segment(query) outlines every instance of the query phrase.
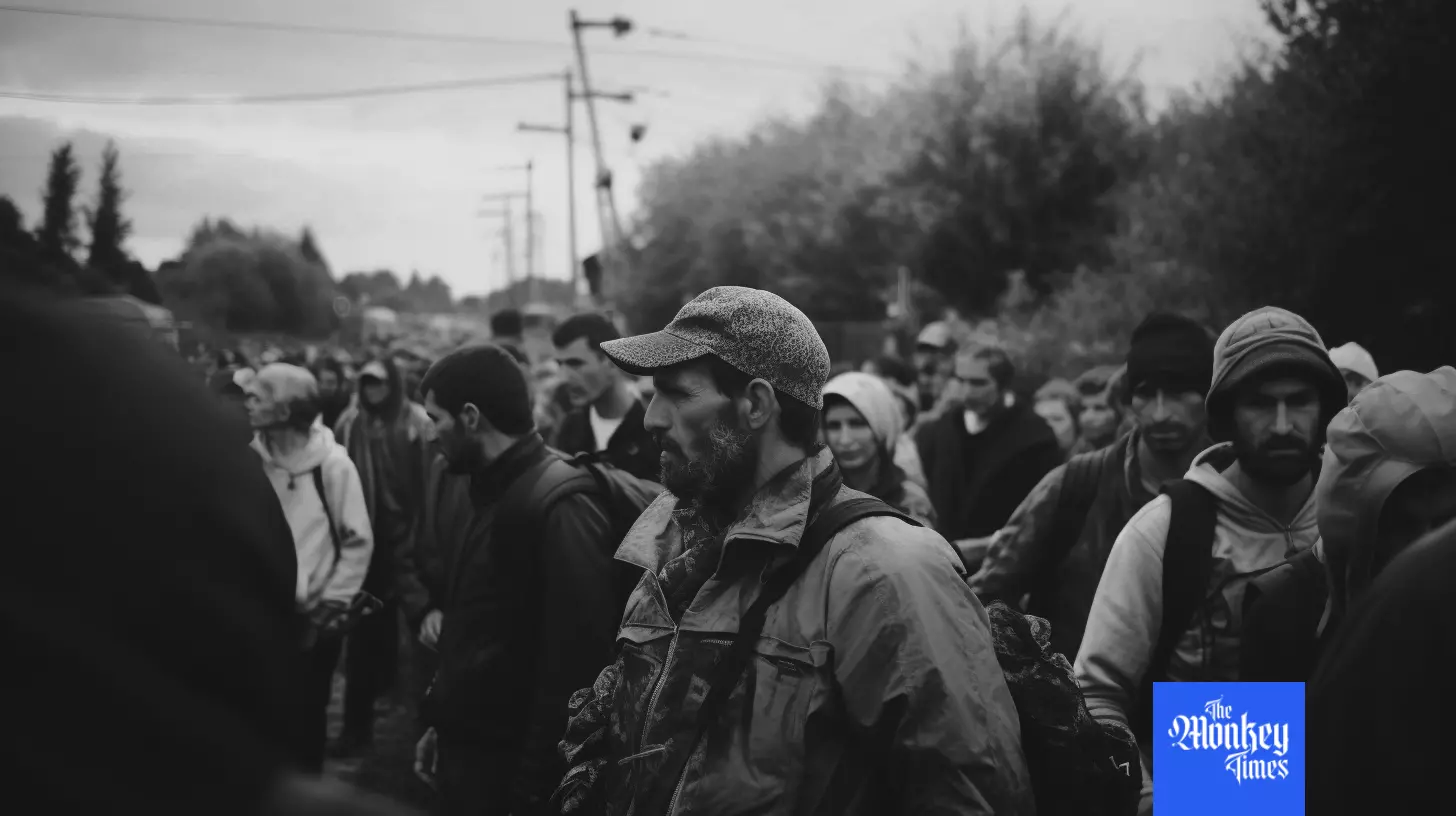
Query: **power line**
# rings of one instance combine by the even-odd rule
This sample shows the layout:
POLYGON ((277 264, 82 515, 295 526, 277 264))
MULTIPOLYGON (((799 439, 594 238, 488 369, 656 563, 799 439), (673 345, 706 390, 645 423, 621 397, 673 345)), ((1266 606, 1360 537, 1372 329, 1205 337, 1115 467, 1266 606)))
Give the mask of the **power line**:
MULTIPOLYGON (((112 12, 54 9, 0 4, 0 11, 73 18, 249 30, 424 42, 451 43, 546 49, 563 49, 571 47, 566 42, 480 35, 351 27, 326 26, 310 24, 112 12)), ((608 49, 596 49, 601 56, 674 60, 705 63, 719 63, 755 66, 772 70, 806 71, 837 70, 850 73, 891 77, 893 73, 874 69, 832 65, 785 59, 759 59, 727 55, 646 50, 608 49)))
POLYGON ((131 98, 70 94, 58 94, 0 89, 0 98, 9 98, 56 103, 162 106, 190 106, 268 104, 336 100, 399 95, 423 92, 507 86, 559 81, 560 77, 558 73, 543 73, 489 78, 481 78, 405 85, 373 87, 343 90, 221 97, 152 96, 131 98))

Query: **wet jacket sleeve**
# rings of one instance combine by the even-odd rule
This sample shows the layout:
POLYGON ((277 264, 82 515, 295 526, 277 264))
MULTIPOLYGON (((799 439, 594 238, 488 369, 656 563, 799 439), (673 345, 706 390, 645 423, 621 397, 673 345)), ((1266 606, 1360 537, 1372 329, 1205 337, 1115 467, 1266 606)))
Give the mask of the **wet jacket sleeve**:
POLYGON ((576 690, 591 686, 610 658, 622 611, 615 603, 612 578, 614 545, 611 522, 596 498, 578 493, 560 500, 549 512, 539 544, 541 592, 536 638, 535 692, 530 700, 531 712, 513 792, 519 812, 530 812, 550 798, 566 769, 556 749, 566 730, 569 698, 576 690))
POLYGON ((1066 468, 1062 465, 1047 473, 1016 509, 1005 525, 993 535, 990 546, 978 571, 969 581, 972 590, 984 604, 1000 599, 1015 608, 1029 590, 1034 579, 1054 567, 1056 542, 1050 540, 1066 468))
POLYGON ((931 532, 897 533, 891 540, 862 542, 845 551, 833 567, 828 600, 828 637, 834 649, 835 673, 850 726, 868 734, 875 748, 884 752, 888 775, 897 781, 894 813, 1029 814, 1029 781, 1021 749, 1018 717, 993 649, 987 616, 958 573, 959 560, 945 541, 931 532))
POLYGON ((362 588, 373 552, 374 538, 362 485, 357 469, 351 459, 341 455, 332 457, 329 462, 328 482, 330 510, 334 514, 340 540, 340 557, 332 578, 323 591, 323 600, 349 603, 362 588))
MULTIPOLYGON (((1090 714, 1097 719, 1129 726, 1129 715, 1160 634, 1163 607, 1162 561, 1171 515, 1171 501, 1165 496, 1159 496, 1134 515, 1115 541, 1093 601, 1082 644, 1073 668, 1090 714)), ((1151 812, 1151 781, 1145 760, 1143 770, 1144 783, 1139 814, 1151 812)))

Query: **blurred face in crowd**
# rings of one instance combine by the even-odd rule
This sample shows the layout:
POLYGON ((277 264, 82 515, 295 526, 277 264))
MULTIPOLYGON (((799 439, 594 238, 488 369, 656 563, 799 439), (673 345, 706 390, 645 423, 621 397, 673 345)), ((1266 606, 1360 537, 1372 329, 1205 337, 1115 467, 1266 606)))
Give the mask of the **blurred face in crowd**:
POLYGON ((991 374, 989 361, 966 355, 962 355, 954 360, 954 378, 962 386, 964 394, 963 409, 973 411, 984 418, 989 418, 1004 406, 1004 396, 1002 390, 991 374))
POLYGON ((1134 386, 1131 394, 1130 407, 1141 433, 1142 442, 1153 454, 1180 455, 1202 439, 1206 426, 1205 396, 1200 392, 1178 384, 1145 381, 1134 386))
POLYGON ((1377 573, 1402 551, 1428 533, 1456 519, 1456 469, 1448 467, 1436 467, 1420 471, 1407 478, 1391 493, 1382 509, 1377 528, 1377 543, 1371 573, 1377 573))
POLYGON ((484 453, 473 432, 479 425, 479 414, 475 405, 468 403, 463 406, 458 416, 439 406, 433 390, 425 395, 424 407, 434 426, 433 445, 445 457, 448 471, 455 474, 471 473, 484 464, 484 453))
POLYGON ((1321 409, 1319 394, 1314 384, 1303 378, 1283 376, 1267 378, 1244 384, 1233 396, 1234 445, 1242 469, 1256 479, 1277 486, 1293 485, 1311 473, 1318 461, 1321 409))
POLYGON ((1063 451, 1069 450, 1076 442, 1077 434, 1077 427, 1072 414, 1066 401, 1061 399, 1048 399, 1039 401, 1033 406, 1035 413, 1043 419, 1051 429, 1063 451))
POLYGON ((1353 401, 1356 395, 1366 388, 1372 381, 1357 372, 1346 370, 1341 371, 1346 386, 1349 400, 1353 401))
POLYGON ((737 401, 720 392, 706 362, 699 361, 662 370, 653 376, 654 394, 644 416, 644 427, 655 437, 661 448, 661 483, 679 499, 712 505, 728 501, 752 480, 758 462, 760 437, 748 431, 739 415, 737 401))
POLYGON ((339 393, 341 386, 338 376, 332 369, 321 369, 317 375, 317 379, 320 396, 326 400, 334 397, 339 393))
POLYGON ((567 395, 574 407, 580 407, 595 402, 611 387, 617 375, 617 368, 600 350, 592 348, 586 338, 577 338, 566 346, 557 349, 557 360, 567 395))
POLYGON ((1081 432, 1091 443, 1099 445, 1111 441, 1116 434, 1120 418, 1111 401, 1110 394, 1105 393, 1084 397, 1079 420, 1081 432))
POLYGON ((844 399, 833 399, 826 403, 822 428, 825 441, 842 469, 849 471, 861 470, 874 464, 879 453, 879 445, 869 424, 861 413, 844 399))
POLYGON ((383 406, 390 396, 390 388, 387 382, 372 376, 361 377, 361 394, 366 404, 372 407, 383 406))

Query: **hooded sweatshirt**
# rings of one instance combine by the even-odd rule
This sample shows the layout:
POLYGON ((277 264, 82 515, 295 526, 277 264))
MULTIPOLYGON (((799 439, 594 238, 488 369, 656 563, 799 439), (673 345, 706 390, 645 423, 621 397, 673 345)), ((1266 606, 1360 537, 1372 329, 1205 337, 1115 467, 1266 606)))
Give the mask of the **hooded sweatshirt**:
MULTIPOLYGON (((1167 669, 1168 681, 1238 681, 1243 595, 1251 580, 1315 545, 1318 535, 1315 495, 1313 491, 1288 527, 1250 502, 1222 473, 1235 462, 1232 444, 1231 393, 1243 382, 1272 366, 1292 366, 1310 372, 1330 413, 1344 404, 1345 388, 1316 331, 1302 317, 1268 306, 1237 319, 1222 333, 1214 349, 1214 374, 1207 400, 1210 435, 1221 442, 1196 457, 1186 477, 1214 495, 1217 506, 1209 586, 1203 603, 1175 649, 1167 669)), ((1162 569, 1172 507, 1169 497, 1160 495, 1134 515, 1115 541, 1097 589, 1074 669, 1090 712, 1096 719, 1127 724, 1159 637, 1163 605, 1162 569)), ((1144 790, 1139 813, 1151 813, 1150 753, 1144 745, 1144 790)))
POLYGON ((1319 640, 1344 617, 1350 605, 1372 582, 1378 521, 1388 498, 1405 479, 1427 467, 1456 466, 1456 369, 1445 367, 1426 375, 1402 370, 1375 381, 1330 423, 1321 472, 1315 490, 1321 541, 1308 553, 1258 579, 1249 591, 1242 679, 1258 681, 1307 681, 1319 653, 1319 640))
POLYGON ((284 456, 272 451, 260 435, 253 440, 253 448, 263 460, 264 470, 279 499, 293 534, 298 566, 295 598, 303 609, 311 609, 323 601, 350 602, 363 586, 373 549, 373 538, 359 474, 347 453, 326 427, 316 423, 310 430, 306 445, 284 456), (312 472, 321 468, 328 503, 327 512, 316 488, 312 472), (331 513, 340 551, 335 555, 334 534, 328 525, 331 513))
MULTIPOLYGON (((880 479, 871 494, 933 529, 935 516, 933 506, 923 486, 908 475, 899 451, 906 450, 914 452, 913 440, 902 442, 904 422, 897 398, 888 385, 878 376, 861 372, 848 372, 831 379, 824 388, 824 395, 843 398, 864 417, 880 449, 880 479)), ((917 455, 913 461, 918 468, 919 463, 917 455)))

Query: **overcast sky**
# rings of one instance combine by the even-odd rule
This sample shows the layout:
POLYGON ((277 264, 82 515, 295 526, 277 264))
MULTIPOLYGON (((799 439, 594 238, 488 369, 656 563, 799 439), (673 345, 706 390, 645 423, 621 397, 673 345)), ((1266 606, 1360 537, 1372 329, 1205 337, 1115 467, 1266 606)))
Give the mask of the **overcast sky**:
MULTIPOLYGON (((639 29, 617 41, 606 31, 586 32, 592 83, 604 91, 636 89, 636 104, 599 103, 606 158, 616 173, 620 209, 630 213, 641 168, 657 157, 683 153, 708 136, 740 134, 767 113, 807 113, 832 65, 844 66, 846 77, 872 86, 895 74, 907 59, 947 52, 961 23, 974 34, 1010 20, 1023 3, 951 0, 618 0, 614 2, 529 0, 32 0, 24 5, 52 9, 169 15, 468 35, 522 41, 517 43, 430 42, 127 22, 0 11, 0 91, 128 97, 296 93, 561 72, 573 62, 566 16, 573 5, 588 20, 627 15, 639 29), (648 126, 646 138, 634 147, 627 132, 635 122, 648 126)), ((564 115, 560 81, 510 87, 465 89, 342 101, 235 106, 177 107, 59 103, 0 98, 0 193, 14 198, 32 224, 38 214, 47 152, 62 139, 74 139, 84 164, 83 190, 90 197, 97 158, 107 137, 118 141, 135 232, 128 247, 150 266, 177 253, 190 226, 205 214, 292 231, 311 225, 336 273, 381 268, 441 275, 459 295, 494 289, 505 282, 499 220, 480 217, 482 195, 525 189, 525 172, 499 169, 532 160, 542 249, 536 269, 550 277, 567 276, 565 144, 560 135, 517 133, 518 122, 560 125, 564 115)), ((1254 0, 1078 0, 1066 21, 1102 46, 1115 69, 1135 64, 1154 97, 1221 75, 1249 40, 1267 36, 1254 0)), ((578 105, 578 222, 582 255, 599 246, 585 111, 578 105)), ((1061 0, 1029 0, 1025 5, 1046 21, 1067 10, 1061 0)))

